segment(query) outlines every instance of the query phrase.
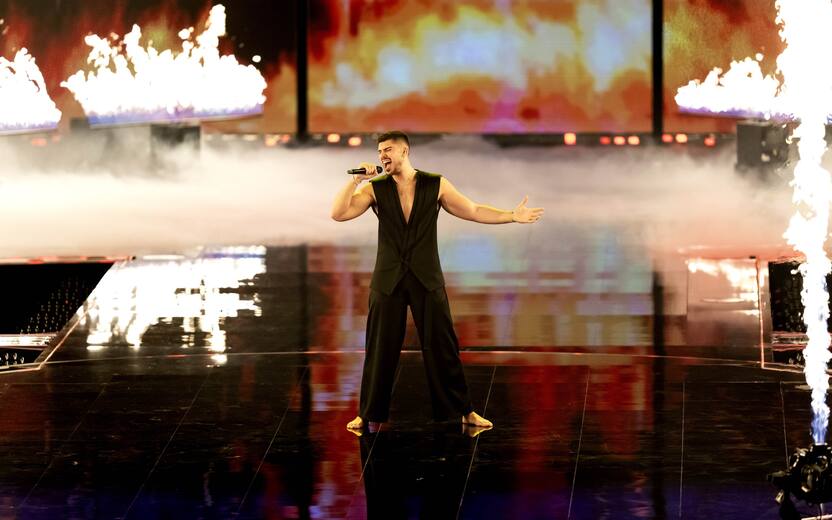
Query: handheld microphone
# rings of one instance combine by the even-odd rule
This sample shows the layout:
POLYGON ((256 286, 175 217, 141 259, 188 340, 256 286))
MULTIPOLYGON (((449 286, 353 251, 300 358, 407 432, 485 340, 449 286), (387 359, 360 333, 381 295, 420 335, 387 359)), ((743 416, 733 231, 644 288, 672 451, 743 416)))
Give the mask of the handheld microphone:
MULTIPOLYGON (((363 168, 358 168, 356 169, 351 169, 347 170, 347 173, 351 175, 355 175, 366 174, 366 170, 363 168)), ((381 174, 383 172, 383 168, 380 166, 376 166, 376 172, 377 174, 381 174)))

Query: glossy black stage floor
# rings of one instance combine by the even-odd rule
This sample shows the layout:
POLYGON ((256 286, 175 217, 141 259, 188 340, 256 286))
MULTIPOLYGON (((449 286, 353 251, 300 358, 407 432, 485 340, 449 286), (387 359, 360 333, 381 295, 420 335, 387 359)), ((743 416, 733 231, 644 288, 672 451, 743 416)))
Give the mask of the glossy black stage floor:
POLYGON ((0 454, 0 518, 430 518, 776 518, 775 489, 764 479, 768 472, 784 468, 788 453, 809 443, 809 395, 800 372, 770 363, 764 302, 765 280, 755 259, 677 259, 656 270, 655 263, 611 240, 604 248, 591 239, 601 254, 573 254, 570 262, 552 257, 530 272, 489 268, 460 272, 449 254, 448 292, 462 345, 466 372, 476 409, 496 423, 492 430, 478 433, 456 424, 431 423, 421 358, 411 329, 397 376, 390 422, 359 437, 344 428, 356 412, 372 248, 320 246, 204 250, 200 255, 145 258, 114 265, 65 331, 65 340, 33 369, 0 374, 0 454))

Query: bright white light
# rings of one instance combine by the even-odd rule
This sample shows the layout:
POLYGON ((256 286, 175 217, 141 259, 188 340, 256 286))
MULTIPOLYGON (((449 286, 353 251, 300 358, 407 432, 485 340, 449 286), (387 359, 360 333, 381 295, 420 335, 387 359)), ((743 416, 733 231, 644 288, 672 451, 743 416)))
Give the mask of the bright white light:
POLYGON ((174 261, 183 260, 186 258, 184 255, 174 254, 150 254, 148 255, 143 255, 140 259, 147 261, 174 261))
POLYGON ((0 347, 43 347, 47 346, 49 342, 55 335, 54 333, 42 333, 38 334, 0 334, 0 347))
POLYGON ((780 35, 786 46, 777 59, 778 68, 783 77, 783 84, 771 76, 763 76, 759 65, 762 55, 732 63, 731 69, 722 76, 720 69, 714 69, 702 84, 696 80, 678 90, 676 99, 680 106, 695 111, 725 113, 736 115, 784 116, 800 121, 792 136, 798 140, 799 159, 794 171, 792 202, 798 207, 784 235, 788 243, 806 257, 799 269, 803 279, 802 301, 804 306, 803 319, 807 327, 808 343, 804 350, 806 380, 812 390, 812 434, 815 444, 825 443, 830 411, 825 399, 829 384, 827 365, 830 358, 830 335, 827 329, 829 295, 826 286, 826 276, 832 266, 824 248, 827 236, 832 188, 831 176, 820 164, 826 149, 825 128, 832 98, 832 67, 826 66, 828 58, 826 48, 821 44, 832 25, 832 3, 828 0, 777 0, 777 23, 781 26, 780 35))
POLYGON ((756 266, 748 264, 748 260, 721 259, 717 260, 693 258, 687 261, 688 269, 690 273, 702 272, 714 277, 722 275, 736 291, 735 296, 737 302, 758 302, 758 283, 756 266))
POLYGON ((92 49, 87 59, 94 69, 90 72, 78 71, 60 84, 72 92, 92 124, 103 124, 227 117, 255 114, 262 112, 266 82, 260 72, 252 65, 242 66, 233 55, 220 56, 218 49, 219 38, 225 34, 226 15, 224 6, 216 5, 211 9, 205 31, 193 38, 193 27, 181 30, 182 48, 178 54, 170 50, 158 51, 149 43, 146 49, 140 45, 141 28, 136 24, 118 45, 115 38, 106 39, 95 35, 86 36, 85 41, 92 49))
POLYGON ((794 112, 778 97, 779 81, 771 75, 763 76, 758 59, 746 58, 740 61, 733 61, 728 71, 724 73, 721 68, 714 68, 703 81, 693 80, 686 85, 678 89, 675 99, 680 108, 687 112, 704 113, 715 113, 728 116, 762 117, 767 119, 773 116, 791 117, 794 112))
POLYGON ((829 414, 826 395, 829 385, 827 366, 830 356, 830 335, 826 329, 829 316, 826 276, 832 266, 824 248, 828 232, 829 211, 832 200, 832 184, 829 172, 822 168, 821 160, 826 150, 825 133, 829 100, 832 95, 832 68, 826 66, 828 55, 826 47, 820 43, 827 35, 832 23, 832 4, 827 0, 777 0, 778 22, 781 26, 780 34, 787 46, 776 61, 785 79, 780 94, 800 123, 792 136, 798 138, 799 161, 795 168, 793 182, 793 201, 797 209, 784 236, 791 245, 806 257, 799 269, 803 279, 802 301, 804 305, 803 320, 807 327, 808 343, 804 350, 806 380, 812 389, 812 404, 813 414, 812 433, 815 444, 825 443, 829 414))
POLYGON ((43 75, 37 66, 33 57, 29 55, 27 49, 23 48, 16 53, 13 62, 0 56, 0 132, 10 132, 56 128, 62 114, 49 96, 45 86, 43 75))
POLYGON ((178 325, 182 332, 183 347, 195 346, 194 339, 198 337, 204 338, 205 347, 214 354, 226 351, 226 334, 222 327, 226 317, 236 317, 241 311, 253 313, 260 311, 260 301, 257 292, 249 297, 228 289, 238 288, 265 271, 265 247, 229 248, 205 252, 200 257, 171 260, 143 260, 118 264, 108 272, 84 305, 85 312, 79 323, 80 327, 87 330, 87 343, 91 345, 126 345, 137 348, 141 345, 143 335, 151 326, 161 323, 178 325))

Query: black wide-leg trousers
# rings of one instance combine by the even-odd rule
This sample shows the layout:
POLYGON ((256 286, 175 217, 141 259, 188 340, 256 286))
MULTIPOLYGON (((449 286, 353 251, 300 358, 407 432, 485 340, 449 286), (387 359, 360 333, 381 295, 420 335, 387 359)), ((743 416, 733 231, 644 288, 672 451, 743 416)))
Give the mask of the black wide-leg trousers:
POLYGON ((393 384, 405 335, 407 306, 410 306, 419 337, 435 420, 460 418, 473 410, 459 354, 459 344, 454 330, 446 293, 444 287, 429 292, 409 270, 389 296, 371 289, 365 347, 365 356, 361 387, 359 416, 366 421, 387 422, 393 384))

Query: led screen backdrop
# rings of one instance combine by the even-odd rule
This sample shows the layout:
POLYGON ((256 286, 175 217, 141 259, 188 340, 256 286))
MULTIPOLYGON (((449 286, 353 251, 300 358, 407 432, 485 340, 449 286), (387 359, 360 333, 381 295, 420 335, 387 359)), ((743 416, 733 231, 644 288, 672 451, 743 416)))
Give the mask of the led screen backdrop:
POLYGON ((200 0, 0 0, 0 55, 11 59, 22 46, 29 50, 43 74, 48 91, 63 114, 62 125, 66 125, 71 118, 84 116, 84 112, 69 90, 59 85, 79 69, 91 70, 87 60, 90 48, 83 39, 92 33, 106 38, 113 34, 123 36, 136 24, 142 28, 141 46, 151 42, 156 49, 181 50, 182 39, 177 35, 181 29, 193 27, 197 35, 203 30, 212 6, 221 2, 226 8, 226 35, 219 40, 220 54, 233 54, 241 64, 255 66, 266 80, 265 101, 262 115, 248 118, 210 124, 228 131, 265 132, 294 132, 296 127, 296 18, 297 0, 230 0, 223 2, 200 0))
POLYGON ((761 67, 764 74, 772 74, 776 67, 776 59, 783 47, 775 20, 776 10, 773 0, 664 0, 664 67, 665 109, 664 126, 666 131, 699 132, 735 132, 735 119, 681 114, 674 99, 677 89, 693 79, 703 80, 715 66, 728 71, 732 62, 763 53, 761 67))
POLYGON ((651 2, 645 0, 312 0, 310 6, 309 64, 309 124, 311 132, 346 131, 379 131, 392 128, 423 132, 520 133, 579 131, 651 131, 651 2))

